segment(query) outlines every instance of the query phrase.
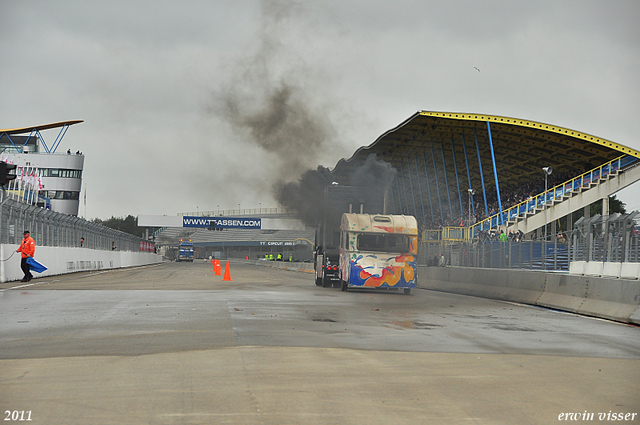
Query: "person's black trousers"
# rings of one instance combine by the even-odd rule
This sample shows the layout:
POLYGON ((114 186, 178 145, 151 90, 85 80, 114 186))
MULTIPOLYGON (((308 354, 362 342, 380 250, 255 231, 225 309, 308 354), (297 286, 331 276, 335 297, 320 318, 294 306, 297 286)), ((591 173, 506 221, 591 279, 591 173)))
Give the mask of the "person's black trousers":
POLYGON ((34 277, 33 276, 30 271, 30 267, 28 263, 27 262, 27 258, 22 258, 21 261, 21 268, 24 274, 24 279, 28 280, 27 281, 32 279, 34 277))

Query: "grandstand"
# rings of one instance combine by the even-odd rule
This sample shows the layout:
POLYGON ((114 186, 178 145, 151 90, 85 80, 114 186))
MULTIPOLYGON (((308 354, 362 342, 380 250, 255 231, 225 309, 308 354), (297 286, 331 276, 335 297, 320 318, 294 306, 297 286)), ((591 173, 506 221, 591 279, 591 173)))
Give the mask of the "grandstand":
POLYGON ((604 206, 603 217, 607 217, 609 196, 640 179, 640 152, 612 141, 561 127, 527 120, 490 115, 420 111, 382 135, 369 146, 358 149, 351 158, 339 161, 332 172, 334 179, 341 184, 348 184, 349 178, 372 154, 393 166, 398 171, 391 187, 389 212, 415 215, 422 230, 438 229, 442 238, 452 234, 451 240, 467 240, 485 231, 521 231, 529 238, 546 238, 555 233, 559 218, 567 230, 573 228, 572 212, 583 210, 588 218, 588 206, 602 199, 604 206), (542 168, 548 168, 551 174, 545 174, 542 168), (549 234, 544 230, 548 224, 551 228, 549 234))
MULTIPOLYGON (((569 256, 578 254, 557 246, 558 238, 571 241, 570 235, 582 215, 592 225, 597 225, 590 216, 590 205, 601 200, 603 207, 599 220, 605 224, 609 219, 609 197, 618 191, 640 180, 640 152, 615 142, 566 128, 527 120, 491 115, 419 111, 398 126, 384 133, 368 146, 360 148, 348 159, 341 159, 331 171, 333 181, 343 185, 351 185, 353 176, 364 168, 372 154, 395 168, 387 201, 386 213, 414 215, 418 220, 423 244, 497 239, 500 232, 511 235, 510 240, 549 241, 557 245, 553 248, 554 268, 562 262, 562 269, 568 268, 569 256)), ((221 232, 204 230, 168 229, 159 235, 160 244, 175 243, 180 238, 191 238, 203 258, 223 251, 232 256, 256 258, 274 252, 295 252, 297 257, 310 258, 314 229, 302 231, 229 230, 221 232)), ((518 247, 521 251, 517 258, 512 251, 508 257, 531 266, 548 269, 547 260, 535 259, 543 251, 548 255, 547 246, 518 247)), ((625 252, 637 254, 638 241, 635 235, 633 240, 625 245, 625 252)), ((420 261, 426 263, 433 254, 424 249, 420 261)), ((461 257, 470 250, 461 248, 461 257)), ((601 232, 601 239, 606 240, 606 232, 601 232)))

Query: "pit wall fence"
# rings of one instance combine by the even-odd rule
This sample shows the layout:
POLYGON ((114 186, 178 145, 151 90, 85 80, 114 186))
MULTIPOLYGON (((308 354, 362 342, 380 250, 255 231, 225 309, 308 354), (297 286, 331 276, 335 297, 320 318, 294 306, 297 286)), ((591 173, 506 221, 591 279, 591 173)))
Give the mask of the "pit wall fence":
POLYGON ((155 245, 145 239, 97 224, 78 217, 40 208, 22 200, 9 198, 3 189, 0 193, 0 266, 0 283, 23 279, 23 274, 20 268, 21 254, 15 252, 22 240, 24 231, 28 229, 35 242, 36 246, 34 258, 49 269, 42 273, 33 272, 34 278, 83 271, 93 271, 158 263, 162 261, 162 257, 154 253, 155 245))
MULTIPOLYGON (((88 248, 36 246, 34 258, 48 269, 42 273, 31 272, 35 278, 45 277, 83 271, 96 271, 161 263, 163 257, 152 252, 128 251, 115 251, 97 250, 88 248)), ((20 246, 16 244, 1 244, 0 249, 0 283, 21 280, 23 275, 20 267, 21 261, 21 254, 14 251, 20 246)))

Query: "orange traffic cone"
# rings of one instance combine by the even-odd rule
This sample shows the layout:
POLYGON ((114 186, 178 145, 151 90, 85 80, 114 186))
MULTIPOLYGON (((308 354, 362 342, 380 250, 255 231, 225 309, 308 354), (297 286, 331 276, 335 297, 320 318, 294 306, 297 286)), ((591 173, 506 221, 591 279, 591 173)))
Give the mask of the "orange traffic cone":
POLYGON ((219 260, 213 260, 215 261, 214 268, 214 275, 217 276, 221 276, 221 265, 219 260))
POLYGON ((230 276, 230 269, 229 262, 227 259, 226 266, 224 276, 222 280, 223 281, 232 281, 231 277, 230 276))

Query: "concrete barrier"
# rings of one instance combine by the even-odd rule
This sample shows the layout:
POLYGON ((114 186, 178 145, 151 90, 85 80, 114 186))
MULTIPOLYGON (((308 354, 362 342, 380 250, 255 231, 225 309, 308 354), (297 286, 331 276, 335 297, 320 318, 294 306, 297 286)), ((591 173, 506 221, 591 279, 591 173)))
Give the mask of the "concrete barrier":
POLYGON ((620 274, 620 278, 625 279, 633 280, 634 279, 638 279, 640 276, 640 263, 622 263, 620 274))
POLYGON ((575 275, 598 276, 613 278, 630 279, 632 280, 640 278, 640 263, 605 262, 600 262, 594 261, 590 262, 582 261, 575 261, 570 262, 569 275, 575 275))
POLYGON ((603 273, 604 263, 600 262, 588 261, 590 262, 586 262, 585 270, 584 274, 586 275, 595 276, 601 276, 603 273))
POLYGON ((572 275, 584 275, 586 270, 586 266, 587 262, 585 261, 571 261, 570 264, 569 274, 572 275))
POLYGON ((534 272, 499 269, 484 269, 457 267, 428 267, 420 266, 418 273, 418 287, 480 297, 535 304, 542 292, 544 285, 544 280, 541 281, 540 276, 534 272))
MULTIPOLYGON (((52 247, 36 246, 35 259, 49 269, 42 273, 33 273, 34 277, 39 277, 57 275, 82 271, 110 269, 152 264, 162 262, 162 256, 149 252, 109 251, 70 247, 52 247)), ((23 275, 20 265, 21 261, 21 254, 14 251, 19 247, 14 244, 1 244, 0 249, 0 272, 0 283, 22 279, 23 275)))
POLYGON ((622 263, 603 262, 603 266, 602 271, 602 276, 604 277, 608 277, 619 278, 621 274, 621 267, 622 263))
POLYGON ((491 269, 452 267, 428 267, 420 266, 418 273, 419 280, 418 286, 422 288, 535 305, 629 323, 640 324, 640 281, 627 279, 597 277, 533 271, 504 269, 491 269))

